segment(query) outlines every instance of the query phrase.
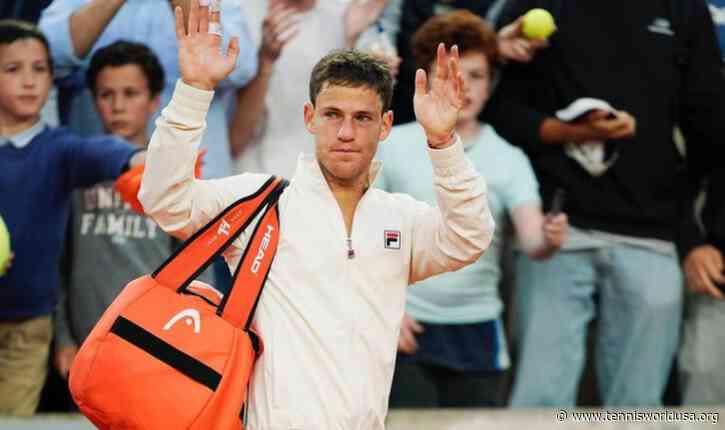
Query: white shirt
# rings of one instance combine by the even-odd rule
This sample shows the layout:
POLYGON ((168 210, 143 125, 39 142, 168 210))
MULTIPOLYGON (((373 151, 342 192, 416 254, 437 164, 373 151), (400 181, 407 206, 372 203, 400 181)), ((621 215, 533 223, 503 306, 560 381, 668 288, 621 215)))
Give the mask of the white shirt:
MULTIPOLYGON (((265 345, 252 377, 248 429, 253 430, 383 430, 407 285, 436 274, 457 269, 474 262, 491 243, 494 225, 487 203, 485 183, 466 158, 460 141, 444 150, 429 150, 440 209, 401 194, 392 194, 372 187, 365 192, 356 209, 351 236, 355 257, 348 260, 347 234, 341 211, 314 157, 300 157, 296 174, 280 199, 280 237, 278 249, 255 314, 254 324, 265 345), (385 242, 386 232, 397 232, 396 240, 385 242)), ((163 111, 148 149, 146 168, 139 197, 147 214, 154 218, 164 230, 181 237, 189 237, 231 203, 255 191, 269 176, 260 174, 244 174, 217 180, 198 180, 193 177, 194 159, 204 128, 204 117, 213 94, 178 83, 170 104, 163 111)), ((236 268, 244 242, 238 238, 225 255, 231 268, 236 268)), ((377 163, 370 168, 373 178, 379 169, 377 163)))
MULTIPOLYGON (((313 145, 303 120, 303 105, 309 98, 309 78, 314 65, 325 55, 335 49, 345 48, 343 16, 346 4, 338 0, 318 0, 314 8, 301 14, 297 26, 299 33, 286 44, 275 63, 265 99, 266 115, 260 135, 248 144, 238 159, 236 167, 238 172, 262 172, 290 178, 295 170, 297 155, 301 152, 313 152, 313 145)), ((259 47, 261 39, 261 26, 267 11, 267 0, 255 0, 242 2, 252 41, 259 47)))

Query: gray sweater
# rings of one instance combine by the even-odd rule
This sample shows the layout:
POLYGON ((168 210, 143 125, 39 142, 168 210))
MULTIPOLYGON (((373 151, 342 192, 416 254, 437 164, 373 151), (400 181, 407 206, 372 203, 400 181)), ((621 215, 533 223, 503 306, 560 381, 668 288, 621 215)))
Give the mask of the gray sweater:
POLYGON ((113 189, 111 181, 93 187, 75 192, 73 197, 71 223, 62 271, 63 275, 55 319, 55 333, 57 346, 80 345, 90 332, 102 314, 126 284, 136 278, 154 271, 171 255, 174 240, 160 229, 151 219, 133 212, 121 199, 119 194, 113 189))

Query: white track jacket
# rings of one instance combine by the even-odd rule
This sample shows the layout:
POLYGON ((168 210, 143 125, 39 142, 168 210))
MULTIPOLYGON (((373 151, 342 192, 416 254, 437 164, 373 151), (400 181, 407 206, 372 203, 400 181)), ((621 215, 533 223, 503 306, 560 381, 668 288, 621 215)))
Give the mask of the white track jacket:
MULTIPOLYGON (((255 430, 378 430, 384 427, 407 285, 439 273, 455 270, 475 261, 490 244, 495 224, 488 208, 485 182, 465 157, 460 140, 449 148, 429 151, 434 170, 439 207, 433 207, 402 194, 391 194, 376 188, 368 189, 357 206, 349 242, 341 211, 314 157, 301 156, 293 179, 280 198, 280 238, 277 253, 256 311, 254 324, 265 345, 252 377, 247 429, 255 430), (350 249, 354 250, 354 258, 347 256, 350 249)), ((234 201, 257 190, 270 176, 258 174, 245 174, 214 180, 198 180, 193 177, 195 159, 205 126, 205 116, 213 94, 178 82, 172 99, 159 118, 148 149, 145 172, 139 197, 146 211, 166 232, 186 239, 234 201)), ((242 252, 243 239, 238 239, 224 255, 230 267, 235 269, 242 252)), ((371 168, 371 184, 380 167, 376 162, 371 168)), ((421 151, 428 146, 421 142, 421 151)))

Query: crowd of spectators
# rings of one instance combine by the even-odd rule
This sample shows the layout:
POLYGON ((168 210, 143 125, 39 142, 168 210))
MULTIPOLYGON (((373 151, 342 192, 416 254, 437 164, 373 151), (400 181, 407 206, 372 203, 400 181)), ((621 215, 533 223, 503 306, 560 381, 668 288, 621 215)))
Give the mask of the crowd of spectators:
MULTIPOLYGON (((591 359, 601 404, 609 406, 725 405, 725 336, 720 328, 725 318, 725 160, 722 156, 725 132, 725 0, 659 0, 654 2, 530 0, 220 0, 223 39, 238 38, 240 55, 233 73, 217 87, 206 121, 203 177, 219 178, 242 172, 261 172, 291 177, 299 154, 313 151, 301 110, 309 95, 305 83, 318 60, 334 49, 360 49, 384 57, 396 79, 393 104, 395 127, 377 152, 384 167, 373 186, 435 204, 430 165, 416 145, 422 136, 411 103, 418 67, 432 73, 438 42, 459 47, 466 100, 456 128, 468 157, 487 182, 489 204, 497 225, 493 247, 473 266, 411 285, 401 326, 390 407, 568 407, 576 405, 587 363, 591 359), (552 12, 557 30, 547 41, 526 39, 520 17, 537 6, 552 12), (566 107, 595 106, 568 118, 566 107), (668 383, 677 395, 665 400, 668 383)), ((113 185, 117 178, 141 163, 157 116, 169 101, 179 74, 173 8, 179 5, 188 14, 187 0, 55 0, 4 2, 0 9, 0 215, 9 228, 13 255, 0 279, 0 414, 31 415, 37 410, 73 410, 65 385, 74 355, 100 315, 129 280, 153 271, 179 245, 122 197, 113 185)), ((231 278, 225 261, 216 262, 212 281, 223 291, 231 278)))

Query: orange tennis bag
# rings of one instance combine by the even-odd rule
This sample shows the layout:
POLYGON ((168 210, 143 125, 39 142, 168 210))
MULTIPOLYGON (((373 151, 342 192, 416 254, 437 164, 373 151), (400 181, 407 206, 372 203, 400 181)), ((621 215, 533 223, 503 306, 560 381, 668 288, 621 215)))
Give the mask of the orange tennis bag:
POLYGON ((70 372, 70 388, 74 399, 83 414, 101 429, 200 429, 211 430, 242 429, 249 382, 255 361, 262 349, 260 340, 250 328, 255 308, 276 252, 279 236, 279 217, 277 201, 288 182, 273 177, 255 193, 237 201, 190 238, 155 273, 131 281, 107 309, 79 350, 70 372), (234 274, 232 290, 223 296, 213 288, 194 279, 255 220, 259 219, 234 274))

